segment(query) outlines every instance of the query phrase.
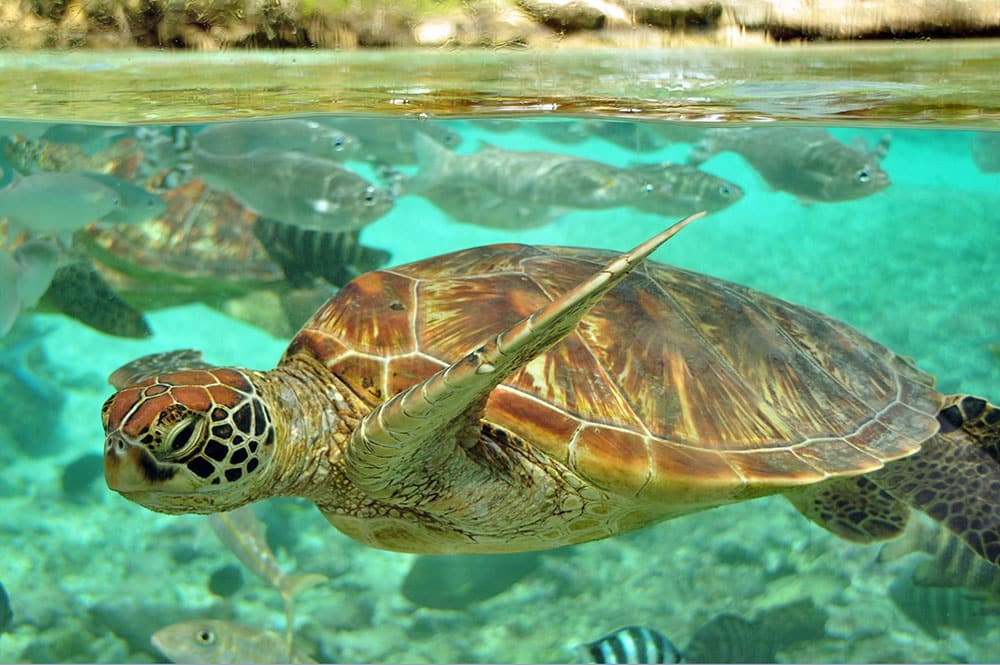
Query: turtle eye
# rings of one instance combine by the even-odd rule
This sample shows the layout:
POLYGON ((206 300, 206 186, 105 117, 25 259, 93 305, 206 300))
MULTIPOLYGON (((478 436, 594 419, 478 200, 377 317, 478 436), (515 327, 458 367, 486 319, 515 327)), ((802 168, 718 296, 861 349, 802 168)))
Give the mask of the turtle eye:
POLYGON ((859 170, 856 174, 856 178, 858 182, 863 183, 868 183, 871 179, 871 174, 869 169, 866 167, 859 170))
POLYGON ((175 459, 183 457, 189 453, 200 443, 205 427, 204 418, 195 415, 177 422, 164 436, 160 452, 165 459, 175 459))

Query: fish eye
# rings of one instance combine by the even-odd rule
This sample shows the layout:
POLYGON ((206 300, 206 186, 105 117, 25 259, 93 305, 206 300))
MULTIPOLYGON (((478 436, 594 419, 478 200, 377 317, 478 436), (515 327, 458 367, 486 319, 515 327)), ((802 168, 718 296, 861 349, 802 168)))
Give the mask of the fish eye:
POLYGON ((364 204, 367 206, 375 205, 377 199, 376 195, 376 191, 374 187, 367 187, 364 191, 362 196, 364 204))
POLYGON ((333 139, 333 147, 335 151, 339 151, 343 150, 345 146, 345 142, 343 137, 338 136, 333 139))
POLYGON ((731 195, 731 188, 727 184, 723 184, 719 186, 719 192, 722 196, 727 197, 731 195))
POLYGON ((861 183, 868 183, 871 179, 871 175, 870 171, 867 167, 861 169, 857 172, 856 177, 857 181, 861 183))
POLYGON ((203 417, 195 415, 180 421, 171 428, 163 438, 162 449, 163 456, 167 459, 176 459, 186 456, 200 441, 205 426, 203 417))
POLYGON ((655 191, 655 187, 650 183, 645 183, 643 187, 643 192, 646 194, 650 194, 654 192, 655 191))
POLYGON ((196 638, 200 644, 205 645, 210 645, 214 643, 216 639, 216 636, 213 630, 204 629, 197 632, 196 638))

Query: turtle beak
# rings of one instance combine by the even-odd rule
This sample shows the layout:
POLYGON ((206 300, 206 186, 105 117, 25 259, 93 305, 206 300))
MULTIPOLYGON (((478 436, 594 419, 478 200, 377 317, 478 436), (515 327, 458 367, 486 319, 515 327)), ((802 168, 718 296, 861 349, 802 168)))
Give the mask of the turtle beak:
POLYGON ((104 468, 106 482, 109 488, 120 493, 124 493, 156 490, 158 484, 170 479, 176 474, 176 470, 158 463, 144 447, 129 444, 119 432, 112 432, 107 435, 104 453, 104 468))

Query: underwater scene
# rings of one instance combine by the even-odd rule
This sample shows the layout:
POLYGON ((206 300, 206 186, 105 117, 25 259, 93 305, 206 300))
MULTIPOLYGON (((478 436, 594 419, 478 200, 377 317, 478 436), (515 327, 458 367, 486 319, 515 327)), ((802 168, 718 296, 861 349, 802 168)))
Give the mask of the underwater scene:
POLYGON ((1000 578, 997 525, 1000 370, 1000 257, 1000 132, 893 124, 709 123, 528 116, 453 119, 325 114, 182 124, 119 124, 7 119, 0 126, 0 628, 0 662, 996 662, 1000 657, 1000 578), (645 241, 704 210, 659 248, 645 241), (425 380, 406 400, 387 398, 425 380), (527 325, 520 320, 554 301, 527 325))

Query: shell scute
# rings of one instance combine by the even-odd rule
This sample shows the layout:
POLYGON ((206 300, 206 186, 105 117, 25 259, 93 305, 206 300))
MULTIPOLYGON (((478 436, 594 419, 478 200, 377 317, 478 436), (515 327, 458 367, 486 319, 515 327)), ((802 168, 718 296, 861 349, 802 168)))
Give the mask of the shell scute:
MULTIPOLYGON (((941 400, 930 377, 884 347, 848 327, 818 313, 721 280, 661 264, 646 263, 609 292, 566 338, 509 376, 488 398, 483 419, 568 467, 600 489, 687 506, 823 480, 829 476, 864 471, 910 453, 937 430, 936 416, 941 400)), ((307 345, 352 387, 383 386, 382 400, 452 363, 599 270, 615 254, 596 250, 497 245, 462 251, 366 275, 351 282, 308 323, 294 345, 307 345)))

